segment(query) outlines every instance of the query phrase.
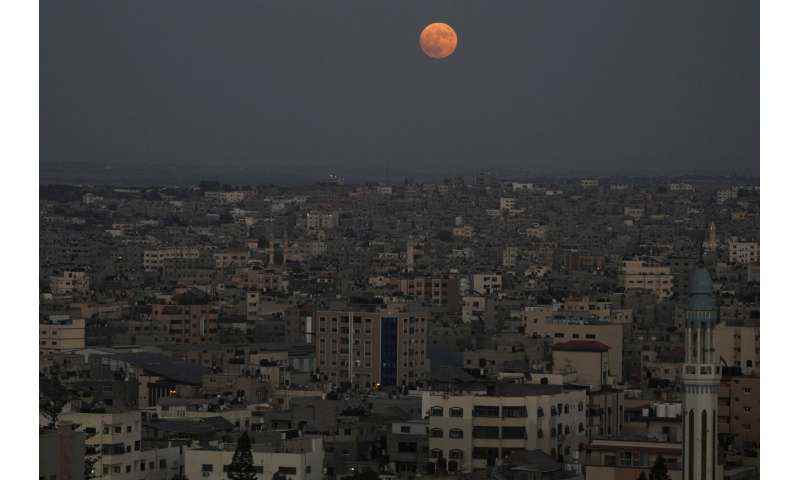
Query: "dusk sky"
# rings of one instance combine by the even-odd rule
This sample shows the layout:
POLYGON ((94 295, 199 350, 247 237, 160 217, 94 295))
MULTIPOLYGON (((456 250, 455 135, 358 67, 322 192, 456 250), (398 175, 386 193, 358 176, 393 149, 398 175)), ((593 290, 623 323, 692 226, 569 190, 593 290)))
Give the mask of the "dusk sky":
POLYGON ((330 171, 364 175, 470 174, 478 169, 508 169, 539 174, 572 171, 602 174, 704 171, 759 173, 759 5, 757 1, 701 0, 654 1, 626 0, 561 1, 413 0, 230 0, 140 0, 133 2, 99 0, 41 1, 41 172, 44 177, 56 166, 82 162, 91 167, 133 172, 164 164, 225 177, 231 169, 267 179, 272 171, 317 177, 330 171), (459 34, 456 52, 444 60, 429 59, 419 49, 418 36, 427 23, 446 22, 459 34))

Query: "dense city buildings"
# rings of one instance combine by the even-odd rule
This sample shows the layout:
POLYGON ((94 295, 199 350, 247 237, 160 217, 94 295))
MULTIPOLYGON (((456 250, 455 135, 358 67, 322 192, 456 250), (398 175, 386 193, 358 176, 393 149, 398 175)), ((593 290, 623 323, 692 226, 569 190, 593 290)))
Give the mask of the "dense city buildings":
POLYGON ((472 178, 450 178, 437 183, 349 184, 339 179, 297 187, 234 185, 206 182, 190 187, 41 186, 40 198, 40 434, 44 478, 143 479, 226 479, 247 444, 258 480, 346 480, 375 473, 385 480, 450 475, 462 478, 527 479, 635 479, 664 465, 672 479, 757 478, 759 469, 760 391, 759 195, 750 183, 702 177, 664 179, 590 178, 501 178, 484 171, 472 178))

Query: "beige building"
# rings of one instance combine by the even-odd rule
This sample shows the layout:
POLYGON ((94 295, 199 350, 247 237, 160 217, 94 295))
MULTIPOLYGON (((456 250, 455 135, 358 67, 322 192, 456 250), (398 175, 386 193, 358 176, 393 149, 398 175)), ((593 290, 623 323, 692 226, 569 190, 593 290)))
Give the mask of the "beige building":
POLYGON ((49 283, 50 291, 55 295, 60 295, 76 293, 80 294, 89 292, 90 286, 90 280, 89 273, 85 271, 65 271, 58 275, 50 277, 49 283))
POLYGON ((246 249, 230 249, 222 252, 218 252, 213 255, 216 269, 223 269, 229 267, 245 267, 250 257, 250 251, 246 249))
POLYGON ((502 290, 503 282, 502 275, 498 273, 481 273, 479 274, 474 274, 470 276, 470 285, 472 290, 482 295, 485 295, 494 293, 498 293, 502 290))
POLYGON ((152 250, 145 250, 143 254, 143 266, 146 271, 154 271, 163 268, 165 259, 172 259, 176 258, 185 259, 190 258, 195 259, 200 257, 201 251, 199 247, 171 247, 152 250))
POLYGON ((728 367, 739 367, 745 375, 759 375, 760 371, 760 327, 744 325, 731 325, 724 323, 715 324, 713 332, 715 348, 720 358, 728 367))
POLYGON ((582 385, 589 385, 594 390, 600 389, 604 385, 608 385, 608 357, 609 347, 601 342, 590 340, 572 340, 564 342, 556 343, 552 346, 553 368, 554 373, 576 373, 575 383, 582 385))
POLYGON ((760 445, 760 377, 751 375, 747 376, 741 375, 729 377, 722 376, 720 387, 718 412, 719 432, 736 435, 734 439, 760 445))
POLYGON ((563 320, 556 318, 551 318, 540 321, 538 312, 530 312, 538 315, 527 316, 528 311, 524 311, 525 335, 542 338, 552 338, 554 342, 563 342, 573 340, 588 340, 600 342, 609 347, 608 356, 608 369, 609 383, 614 383, 622 378, 623 369, 622 364, 623 325, 591 320, 563 320))
POLYGON ((317 367, 324 381, 334 383, 348 382, 359 388, 371 388, 377 384, 388 385, 415 385, 426 371, 426 332, 430 315, 426 312, 417 312, 399 308, 372 311, 346 310, 321 310, 314 314, 314 338, 317 367))
POLYGON ((638 259, 623 261, 621 272, 621 283, 625 290, 648 290, 654 293, 654 294, 659 301, 664 299, 672 295, 673 285, 673 277, 669 266, 659 264, 638 259))
POLYGON ((219 312, 217 306, 210 304, 181 305, 175 304, 152 304, 151 320, 154 324, 162 341, 173 343, 196 344, 210 342, 217 334, 219 312))
POLYGON ((501 197, 499 203, 499 210, 507 211, 515 209, 516 201, 513 197, 501 197))
POLYGON ((586 442, 586 390, 565 388, 558 385, 508 384, 497 384, 488 390, 451 392, 423 391, 422 410, 428 421, 429 456, 434 464, 441 456, 446 459, 449 471, 466 472, 485 469, 493 466, 516 451, 539 449, 556 457, 560 455, 568 456, 586 442))
POLYGON ((97 460, 94 466, 96 478, 100 480, 141 480, 145 479, 170 480, 180 473, 181 461, 180 447, 174 447, 144 450, 142 443, 142 419, 140 410, 134 410, 125 412, 105 413, 66 413, 61 415, 60 422, 78 424, 78 430, 86 434, 86 457, 97 460))
POLYGON ((77 318, 73 319, 70 315, 48 315, 39 323, 39 340, 40 354, 63 352, 74 350, 85 349, 85 320, 81 318, 77 318))
POLYGON ((728 254, 728 259, 730 263, 739 264, 746 264, 759 263, 760 259, 760 243, 757 241, 741 241, 736 238, 732 238, 727 242, 728 254))

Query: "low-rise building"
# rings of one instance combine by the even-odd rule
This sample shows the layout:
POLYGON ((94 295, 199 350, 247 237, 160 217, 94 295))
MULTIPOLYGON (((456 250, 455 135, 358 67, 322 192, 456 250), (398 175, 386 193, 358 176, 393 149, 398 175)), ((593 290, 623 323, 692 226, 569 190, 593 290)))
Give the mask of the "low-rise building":
POLYGON ((422 399, 423 412, 428 420, 430 457, 433 464, 440 464, 439 458, 445 459, 448 472, 470 472, 491 467, 514 452, 539 449, 556 458, 562 455, 566 457, 586 443, 586 410, 587 398, 585 389, 573 389, 560 385, 546 385, 499 383, 482 390, 462 391, 424 391, 422 399))
POLYGON ((39 324, 39 346, 40 354, 64 352, 78 350, 85 348, 86 344, 86 327, 84 318, 74 318, 70 315, 66 314, 61 315, 51 314, 43 317, 39 324))
MULTIPOLYGON (((281 476, 289 480, 322 480, 324 476, 323 467, 325 454, 321 437, 300 437, 282 441, 277 445, 264 445, 256 444, 252 445, 253 464, 255 468, 255 479, 260 480, 271 480, 277 476, 281 476)), ((228 480, 227 471, 235 452, 235 448, 224 447, 215 449, 207 448, 188 448, 184 450, 185 476, 190 479, 228 480)))

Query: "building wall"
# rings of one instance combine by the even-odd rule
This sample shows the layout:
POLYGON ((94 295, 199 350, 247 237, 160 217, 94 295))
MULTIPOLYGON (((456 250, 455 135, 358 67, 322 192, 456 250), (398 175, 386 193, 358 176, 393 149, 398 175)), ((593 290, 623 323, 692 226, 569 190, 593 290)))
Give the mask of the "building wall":
POLYGON ((577 372, 576 383, 582 385, 591 385, 598 388, 607 383, 608 356, 608 352, 572 351, 565 351, 554 349, 552 354, 553 356, 553 370, 555 373, 562 372, 568 372, 571 368, 577 372))
POLYGON ((174 343, 194 344, 207 342, 216 337, 218 324, 218 309, 212 304, 196 305, 171 305, 153 304, 152 309, 152 320, 160 326, 162 334, 166 341, 174 343))
POLYGON ((735 434, 737 440, 753 443, 760 446, 760 378, 755 376, 722 377, 718 401, 719 405, 718 410, 719 432, 735 434))
POLYGON ((40 353, 52 353, 73 350, 77 350, 85 348, 85 320, 81 318, 76 319, 68 319, 54 323, 39 323, 39 335, 40 353))
POLYGON ((200 249, 196 247, 173 247, 171 248, 167 248, 151 250, 145 250, 143 254, 143 265, 145 270, 150 271, 158 270, 164 266, 164 260, 175 258, 199 258, 200 254, 200 249))
POLYGON ((425 311, 416 313, 385 310, 378 312, 343 311, 317 311, 314 317, 315 347, 317 367, 323 377, 323 381, 336 382, 350 382, 362 388, 369 388, 381 382, 381 370, 382 352, 395 352, 395 377, 398 385, 415 384, 425 370, 426 348, 426 333, 429 316, 425 311), (391 336, 395 343, 392 348, 382 346, 391 336), (383 330, 391 325, 395 328, 394 335, 390 335, 383 330), (383 322, 388 318, 395 318, 396 322, 383 322))
POLYGON ((736 326, 720 323, 715 326, 713 333, 716 351, 721 359, 730 367, 740 367, 745 375, 758 375, 760 371, 760 327, 754 326, 736 326))
POLYGON ((466 472, 486 468, 487 460, 478 457, 492 454, 485 449, 495 449, 497 458, 502 458, 512 451, 540 449, 547 453, 568 455, 586 441, 586 390, 566 390, 558 394, 517 397, 502 397, 467 394, 460 395, 431 392, 423 392, 423 412, 428 417, 430 454, 434 464, 436 454, 440 451, 448 462, 455 461, 455 471, 466 472), (477 406, 512 407, 526 407, 526 417, 475 417, 472 409, 477 406), (500 438, 480 438, 479 431, 487 427, 500 429, 497 433, 500 438), (519 437, 520 428, 524 433, 521 438, 511 438, 511 432, 503 429, 510 428, 515 430, 513 437, 519 437), (457 416, 451 409, 461 409, 461 416, 457 416), (441 408, 442 416, 436 416, 436 408, 441 408), (462 432, 463 438, 455 438, 458 431, 462 432), (561 404, 561 414, 553 415, 553 411, 557 412, 561 404), (437 429, 441 430, 442 436, 436 437, 437 429), (540 407, 544 416, 538 415, 540 407), (569 404, 569 412, 564 408, 569 404))
POLYGON ((673 277, 668 266, 657 265, 639 260, 629 260, 623 262, 621 275, 622 285, 626 290, 637 289, 648 290, 653 292, 659 300, 661 300, 671 295, 673 288, 673 277))
POLYGON ((594 340, 609 346, 608 358, 609 368, 609 374, 618 379, 623 379, 622 351, 623 335, 623 324, 587 323, 583 324, 561 323, 548 323, 534 322, 535 317, 528 318, 526 314, 525 335, 552 338, 556 341, 583 340, 594 340))

